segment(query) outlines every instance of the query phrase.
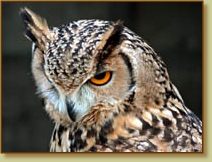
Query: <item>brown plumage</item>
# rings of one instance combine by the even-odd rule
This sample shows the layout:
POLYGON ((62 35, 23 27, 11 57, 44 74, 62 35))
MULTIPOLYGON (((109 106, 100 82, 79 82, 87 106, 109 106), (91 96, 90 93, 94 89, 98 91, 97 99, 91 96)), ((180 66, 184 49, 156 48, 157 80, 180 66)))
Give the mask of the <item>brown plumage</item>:
POLYGON ((45 108, 48 113, 55 123, 55 128, 53 132, 49 151, 77 152, 75 151, 132 152, 202 152, 202 124, 199 118, 186 107, 177 89, 170 80, 165 64, 155 52, 143 39, 127 28, 123 26, 121 22, 113 22, 98 20, 81 20, 70 23, 57 28, 49 29, 46 21, 26 8, 19 11, 25 25, 26 35, 33 43, 33 51, 32 70, 37 86, 38 92, 45 102, 45 108))

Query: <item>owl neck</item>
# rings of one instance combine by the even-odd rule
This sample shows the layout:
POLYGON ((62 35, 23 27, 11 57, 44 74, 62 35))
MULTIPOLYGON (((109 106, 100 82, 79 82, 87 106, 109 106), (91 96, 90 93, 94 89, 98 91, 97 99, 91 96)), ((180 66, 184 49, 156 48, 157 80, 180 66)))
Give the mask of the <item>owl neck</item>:
MULTIPOLYGON (((52 136, 51 145, 51 151, 67 151, 71 152, 82 151, 155 151, 162 151, 166 152, 173 151, 180 151, 184 149, 188 151, 195 151, 191 148, 202 150, 197 144, 192 143, 191 138, 186 138, 180 139, 181 135, 188 137, 193 136, 200 141, 201 133, 201 128, 195 128, 189 124, 191 122, 187 114, 188 112, 181 111, 182 104, 178 103, 176 98, 168 98, 165 108, 157 108, 153 105, 149 105, 145 107, 138 107, 134 104, 128 102, 130 101, 135 102, 134 98, 138 93, 135 89, 125 101, 115 105, 111 105, 104 103, 99 104, 98 106, 92 108, 87 115, 86 115, 78 122, 72 123, 67 127, 60 124, 56 123, 55 129, 52 136), (194 147, 180 147, 183 143, 187 143, 189 145, 194 145, 194 147), (186 129, 190 127, 191 131, 189 133, 186 129)), ((196 119, 191 121, 197 125, 201 125, 200 121, 196 119)))

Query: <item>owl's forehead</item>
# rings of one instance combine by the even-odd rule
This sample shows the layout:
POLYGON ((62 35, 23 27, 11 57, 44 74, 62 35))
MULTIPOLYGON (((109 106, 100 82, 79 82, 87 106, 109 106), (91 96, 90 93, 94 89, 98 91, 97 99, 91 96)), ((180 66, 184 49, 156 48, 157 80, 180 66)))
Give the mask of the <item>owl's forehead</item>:
POLYGON ((91 49, 95 49, 96 45, 101 41, 104 34, 111 26, 111 23, 107 21, 93 20, 78 20, 80 21, 75 21, 62 26, 58 28, 53 28, 51 32, 53 35, 54 39, 53 41, 49 43, 49 49, 48 53, 51 54, 53 53, 58 54, 67 50, 68 50, 74 55, 81 55, 80 50, 82 50, 88 52, 88 54, 93 51, 91 49), (54 52, 57 51, 57 53, 54 52))
POLYGON ((111 27, 111 22, 106 21, 94 20, 78 20, 80 21, 75 21, 57 28, 54 27, 51 31, 52 35, 53 33, 54 40, 48 43, 45 58, 46 69, 48 70, 50 75, 55 79, 58 79, 58 81, 67 79, 70 83, 68 84, 78 84, 82 81, 82 76, 86 75, 90 70, 95 56, 98 52, 98 47, 102 40, 106 31, 111 27))

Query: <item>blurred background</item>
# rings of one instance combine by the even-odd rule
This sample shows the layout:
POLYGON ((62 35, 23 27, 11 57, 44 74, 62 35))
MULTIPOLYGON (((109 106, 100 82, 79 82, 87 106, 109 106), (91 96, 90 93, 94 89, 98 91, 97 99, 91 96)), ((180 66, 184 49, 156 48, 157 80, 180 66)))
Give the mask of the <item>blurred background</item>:
POLYGON ((59 26, 74 20, 83 19, 123 20, 125 25, 147 41, 163 59, 167 66, 172 81, 178 88, 187 106, 202 119, 202 37, 202 2, 107 2, 33 2, 28 3, 20 2, 1 2, 2 8, 2 89, 2 152, 43 152, 49 150, 49 143, 54 125, 45 112, 41 101, 35 93, 36 89, 31 72, 31 44, 23 35, 23 26, 18 13, 20 8, 26 6, 43 17, 46 18, 50 27, 59 26))

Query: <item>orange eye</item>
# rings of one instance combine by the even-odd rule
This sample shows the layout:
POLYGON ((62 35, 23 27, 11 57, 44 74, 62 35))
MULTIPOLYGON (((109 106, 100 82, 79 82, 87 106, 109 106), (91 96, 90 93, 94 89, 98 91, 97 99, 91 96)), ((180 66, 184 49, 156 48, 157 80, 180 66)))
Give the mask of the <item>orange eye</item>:
POLYGON ((90 79, 90 82, 95 85, 99 86, 104 85, 109 82, 112 76, 112 72, 110 71, 106 71, 108 72, 104 72, 102 73, 97 75, 90 79))

